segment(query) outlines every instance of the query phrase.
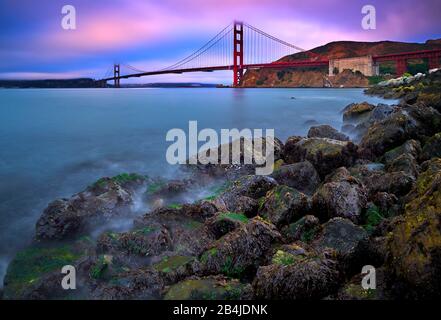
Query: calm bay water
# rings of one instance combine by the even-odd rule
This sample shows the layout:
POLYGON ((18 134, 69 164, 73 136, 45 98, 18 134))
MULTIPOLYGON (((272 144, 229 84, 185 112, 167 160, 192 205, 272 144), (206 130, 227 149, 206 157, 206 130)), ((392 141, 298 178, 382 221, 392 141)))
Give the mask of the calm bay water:
POLYGON ((131 172, 172 177, 176 169, 166 163, 165 153, 169 143, 165 141, 167 130, 174 128, 180 128, 188 132, 188 120, 198 120, 198 129, 207 128, 219 129, 224 128, 250 128, 275 129, 275 135, 283 141, 291 135, 305 135, 310 125, 304 123, 310 120, 340 128, 342 124, 340 110, 352 102, 391 103, 378 98, 366 97, 360 89, 195 89, 0 89, 0 279, 2 279, 8 263, 18 249, 28 244, 34 234, 34 225, 42 211, 51 200, 78 192, 102 176, 111 176, 124 172, 131 172))

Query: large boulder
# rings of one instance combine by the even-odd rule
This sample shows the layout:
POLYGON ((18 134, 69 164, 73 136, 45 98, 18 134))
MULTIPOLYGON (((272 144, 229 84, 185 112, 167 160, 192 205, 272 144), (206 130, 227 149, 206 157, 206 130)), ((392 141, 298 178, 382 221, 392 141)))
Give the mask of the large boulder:
POLYGON ((420 156, 421 150, 421 145, 419 141, 411 139, 407 141, 401 145, 393 149, 386 152, 382 158, 383 159, 385 163, 389 163, 393 161, 404 154, 410 155, 416 159, 420 156))
POLYGON ((416 130, 417 122, 406 112, 402 110, 393 114, 389 117, 370 126, 368 130, 362 138, 360 145, 361 149, 360 151, 362 155, 371 158, 382 155, 387 151, 402 144, 407 140, 413 137, 416 130))
POLYGON ((267 253, 271 248, 272 244, 280 240, 281 236, 273 225, 258 218, 254 218, 245 225, 227 234, 218 240, 206 251, 201 255, 199 263, 195 265, 195 270, 203 274, 217 274, 221 273, 233 277, 252 277, 259 266, 264 262, 267 257, 267 253))
POLYGON ((309 138, 326 138, 343 141, 349 141, 349 137, 329 125, 321 125, 317 126, 312 126, 309 130, 307 136, 309 138))
POLYGON ((310 161, 316 169, 320 176, 322 178, 333 171, 335 169, 342 166, 350 166, 356 158, 357 152, 357 148, 353 143, 324 138, 303 138, 294 145, 290 146, 289 155, 287 155, 287 151, 285 149, 285 155, 292 163, 299 162, 306 160, 310 161))
POLYGON ((346 168, 342 167, 337 170, 333 176, 328 177, 324 184, 317 190, 312 199, 313 211, 322 219, 326 220, 335 217, 340 217, 347 218, 357 223, 361 214, 367 203, 367 193, 365 188, 359 180, 350 175, 346 168))
POLYGON ((255 299, 285 299, 289 300, 298 299, 321 299, 334 292, 338 289, 340 277, 336 262, 325 255, 309 255, 302 259, 289 258, 287 253, 284 259, 276 259, 273 264, 259 268, 253 283, 254 295, 255 299))
POLYGON ((270 222, 279 227, 290 223, 291 222, 296 220, 309 213, 310 209, 310 202, 307 196, 295 189, 283 185, 279 185, 268 192, 262 205, 259 211, 259 214, 269 220, 270 222))
POLYGON ((375 106, 366 102, 361 102, 363 103, 352 103, 347 106, 342 110, 343 116, 343 120, 346 122, 352 121, 353 122, 360 122, 369 115, 372 110, 374 110, 375 106))
POLYGON ((441 157, 441 132, 434 135, 426 141, 422 150, 421 159, 424 160, 428 160, 432 158, 439 157, 441 157))
POLYGON ((277 138, 270 139, 269 137, 257 137, 252 139, 241 137, 227 144, 223 144, 216 147, 202 151, 196 156, 188 159, 186 169, 194 173, 199 180, 201 176, 218 177, 232 179, 236 179, 243 175, 251 174, 255 173, 256 167, 260 167, 262 163, 266 163, 266 145, 273 149, 274 161, 281 159, 283 154, 283 143, 277 138), (201 163, 200 159, 212 156, 213 153, 217 155, 216 163, 201 163), (228 150, 228 159, 222 159, 223 150, 228 150), (228 160, 225 165, 225 160, 228 160))
POLYGON ((361 163, 349 168, 351 174, 362 182, 365 187, 369 197, 371 197, 380 192, 386 192, 398 196, 402 196, 408 193, 415 183, 415 177, 413 174, 402 171, 394 171, 392 170, 405 168, 403 166, 399 166, 400 162, 396 162, 394 166, 386 167, 382 164, 378 163, 361 163), (386 172, 384 168, 388 168, 391 172, 386 172))
POLYGON ((97 248, 98 252, 107 253, 117 253, 130 254, 144 256, 152 256, 157 255, 164 251, 172 249, 172 240, 169 231, 160 224, 157 224, 127 232, 121 233, 106 232, 100 236, 97 242, 97 248))
POLYGON ((230 185, 219 197, 225 205, 227 211, 236 212, 242 212, 241 209, 245 206, 244 202, 250 202, 245 198, 257 199, 262 197, 266 195, 266 193, 277 185, 278 185, 277 181, 272 178, 268 176, 254 175, 248 175, 240 178, 231 183, 230 185))
POLYGON ((280 184, 288 186, 296 189, 306 194, 312 194, 316 189, 320 183, 320 179, 317 172, 312 164, 308 161, 302 161, 304 162, 299 162, 288 165, 281 166, 279 169, 275 170, 271 176, 280 184))
POLYGON ((431 298, 440 297, 441 287, 441 276, 439 270, 441 270, 441 234, 440 230, 441 220, 441 158, 435 158, 423 165, 425 171, 420 174, 415 187, 407 198, 408 202, 405 207, 405 214, 398 218, 389 237, 388 247, 390 254, 388 258, 388 265, 404 289, 396 294, 411 298, 431 298))
POLYGON ((82 294, 77 290, 64 290, 60 284, 65 275, 61 273, 61 269, 68 264, 74 266, 77 271, 77 283, 83 283, 85 277, 83 272, 81 272, 83 263, 94 253, 93 245, 89 239, 83 239, 71 243, 55 244, 50 242, 50 245, 38 244, 34 244, 19 252, 9 264, 6 275, 4 279, 4 292, 3 299, 47 300, 48 299, 73 299, 78 298, 82 294))
POLYGON ((230 279, 220 276, 210 276, 208 277, 193 277, 182 281, 170 287, 164 297, 165 300, 228 300, 249 299, 251 296, 250 287, 234 279, 230 279))
POLYGON ((36 223, 36 235, 37 239, 46 240, 58 240, 73 237, 85 231, 89 227, 91 223, 98 223, 98 221, 108 220, 117 216, 121 216, 130 212, 130 206, 132 205, 135 186, 141 186, 145 181, 146 177, 135 175, 121 175, 113 178, 102 178, 84 191, 74 195, 69 199, 59 199, 50 203, 36 223))
POLYGON ((363 178, 362 180, 367 189, 369 196, 372 196, 379 192, 385 192, 399 196, 404 196, 411 190, 415 183, 415 179, 414 175, 407 173, 403 171, 391 172, 385 172, 377 171, 363 178))
POLYGON ((368 235, 366 231, 352 222, 350 220, 338 217, 332 219, 323 225, 320 233, 314 241, 312 245, 320 249, 330 248, 335 250, 339 255, 344 256, 352 254, 358 245, 360 241, 367 239, 368 235))
POLYGON ((214 236, 207 230, 204 224, 205 219, 201 217, 195 217, 191 215, 191 212, 186 212, 184 208, 177 209, 171 208, 160 208, 135 219, 134 222, 134 226, 135 230, 148 230, 157 228, 160 226, 168 231, 171 240, 170 249, 181 255, 196 256, 207 249, 214 240, 214 236))
POLYGON ((392 114, 384 120, 372 124, 362 139, 360 145, 362 155, 370 158, 383 155, 387 151, 400 145, 410 139, 421 139, 427 136, 431 136, 441 130, 441 114, 433 108, 419 105, 407 106, 392 114))
POLYGON ((248 222, 248 217, 241 213, 227 212, 219 212, 217 215, 207 220, 205 224, 210 232, 214 235, 217 240, 226 234, 240 227, 244 224, 248 222))
POLYGON ((147 269, 139 268, 139 269, 124 271, 116 275, 109 281, 96 281, 90 294, 91 299, 98 300, 145 300, 160 299, 164 290, 166 284, 158 271, 151 269, 147 269))
POLYGON ((290 224, 281 230, 283 234, 289 241, 297 241, 299 240, 305 243, 308 243, 315 238, 316 234, 320 228, 320 222, 318 218, 312 215, 307 215, 290 224))

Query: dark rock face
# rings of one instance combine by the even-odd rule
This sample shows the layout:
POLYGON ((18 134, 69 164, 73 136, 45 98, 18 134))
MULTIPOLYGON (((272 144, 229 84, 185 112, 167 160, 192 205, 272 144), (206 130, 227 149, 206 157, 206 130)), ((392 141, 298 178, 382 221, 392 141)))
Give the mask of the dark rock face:
POLYGON ((57 240, 68 238, 76 235, 86 229, 89 223, 93 221, 103 220, 122 215, 127 213, 132 202, 132 194, 130 190, 125 189, 117 182, 109 178, 102 179, 94 186, 88 188, 84 191, 75 195, 69 199, 59 199, 49 204, 36 224, 36 238, 44 240, 58 239, 57 240))
POLYGON ((247 222, 247 218, 245 215, 236 213, 218 213, 217 215, 207 220, 205 224, 210 232, 214 235, 216 239, 218 239, 230 232, 240 227, 247 222))
POLYGON ((421 146, 420 142, 412 139, 407 141, 403 144, 389 151, 384 154, 383 159, 385 163, 389 163, 393 161, 400 156, 404 154, 409 155, 415 158, 416 159, 418 158, 421 152, 421 146))
POLYGON ((267 193, 259 214, 267 219, 276 226, 280 226, 285 225, 309 213, 310 209, 310 202, 308 197, 295 189, 282 185, 281 185, 274 188, 267 193))
POLYGON ((160 299, 164 290, 165 283, 160 274, 160 272, 149 269, 136 269, 138 270, 129 271, 119 275, 115 284, 110 284, 106 282, 99 282, 92 292, 91 295, 92 299, 105 300, 143 300, 160 299))
POLYGON ((347 219, 339 218, 334 218, 324 224, 322 230, 313 244, 315 247, 323 249, 328 248, 334 249, 339 255, 346 256, 352 254, 360 241, 367 239, 368 236, 366 231, 362 228, 356 225, 347 219))
POLYGON ((337 290, 336 284, 339 281, 340 275, 335 261, 324 257, 309 257, 302 260, 285 265, 281 264, 273 264, 259 268, 253 284, 254 292, 254 298, 259 299, 320 299, 332 293, 337 290))
POLYGON ((343 287, 339 289, 338 293, 334 299, 341 300, 387 300, 391 298, 385 284, 387 283, 387 277, 384 268, 376 268, 376 290, 369 290, 363 289, 362 284, 361 286, 363 275, 359 274, 352 277, 343 287))
POLYGON ((343 114, 343 121, 347 122, 348 121, 354 121, 359 122, 365 117, 369 115, 370 111, 374 110, 375 106, 365 102, 362 103, 352 103, 347 106, 342 110, 343 114))
POLYGON ((368 176, 363 179, 364 185, 366 184, 369 195, 373 195, 379 192, 385 192, 393 194, 397 196, 403 196, 407 194, 412 188, 415 182, 415 177, 402 171, 386 173, 375 172, 368 176))
POLYGON ((244 207, 244 202, 249 200, 242 198, 245 197, 253 199, 257 199, 263 197, 266 193, 277 185, 277 183, 273 178, 266 176, 245 176, 233 182, 227 190, 220 195, 220 198, 224 203, 227 210, 233 212, 241 212, 240 209, 244 207))
POLYGON ((349 137, 335 129, 332 126, 328 125, 321 125, 319 126, 314 126, 309 129, 307 137, 310 138, 315 138, 313 137, 322 138, 326 138, 343 141, 349 141, 349 137))
POLYGON ((412 137, 416 127, 416 123, 414 119, 409 116, 406 112, 401 111, 393 114, 384 120, 376 123, 369 127, 368 131, 363 137, 360 144, 361 152, 367 156, 379 156, 391 149, 400 145, 412 137))
MULTIPOLYGON (((355 161, 357 154, 357 148, 352 142, 346 142, 324 138, 304 138, 296 143, 295 145, 290 146, 290 152, 288 156, 292 163, 299 162, 306 160, 310 161, 316 169, 320 176, 322 178, 337 168, 343 166, 350 166, 355 161)), ((287 156, 287 152, 285 149, 285 157, 287 156)))
POLYGON ((287 139, 287 140, 284 145, 283 154, 283 158, 286 163, 293 163, 298 162, 296 155, 294 151, 297 150, 296 146, 297 142, 298 142, 304 138, 300 136, 292 136, 287 139))
POLYGON ((419 168, 418 164, 416 160, 412 155, 406 154, 402 154, 389 163, 386 164, 386 171, 391 172, 398 172, 400 171, 405 173, 411 176, 416 177, 418 176, 419 168))
POLYGON ((282 230, 283 235, 290 241, 296 241, 300 240, 306 243, 310 242, 315 236, 320 226, 320 222, 318 218, 312 215, 306 215, 295 222, 290 224, 282 230))
POLYGON ((97 243, 97 251, 104 253, 117 253, 121 252, 125 254, 131 254, 143 256, 150 256, 157 255, 172 248, 172 240, 169 231, 159 224, 128 232, 122 233, 105 233, 100 236, 97 243))
POLYGON ((344 168, 340 168, 334 176, 329 177, 321 187, 317 191, 312 198, 313 206, 313 211, 320 215, 320 218, 325 219, 329 219, 335 217, 342 217, 350 219, 354 222, 358 222, 360 216, 367 203, 367 193, 362 183, 350 175, 348 171, 344 168))
POLYGON ((251 299, 251 290, 250 286, 241 283, 237 280, 219 276, 210 276, 208 277, 193 277, 182 281, 170 287, 165 295, 164 300, 171 300, 234 300, 251 299))
POLYGON ((389 239, 388 245, 389 253, 388 265, 405 290, 396 294, 409 298, 415 298, 440 297, 441 279, 439 271, 441 267, 441 234, 440 230, 441 220, 441 158, 434 158, 433 160, 425 164, 425 171, 419 177, 414 190, 405 207, 405 214, 397 219, 395 226, 392 231, 392 235, 389 239))
POLYGON ((379 192, 384 192, 396 195, 397 196, 402 196, 408 193, 411 189, 415 182, 415 177, 413 174, 413 170, 417 170, 417 166, 413 167, 413 159, 411 159, 409 169, 410 174, 403 171, 392 171, 394 170, 407 168, 405 161, 403 166, 399 161, 395 162, 393 166, 388 166, 386 167, 390 172, 384 171, 385 166, 381 164, 375 163, 359 164, 351 168, 350 169, 351 174, 361 181, 365 187, 369 197, 372 197, 379 192))
POLYGON ((142 230, 156 228, 159 224, 169 232, 171 240, 171 246, 170 250, 178 250, 179 254, 194 256, 198 255, 205 250, 213 242, 214 238, 210 232, 205 228, 202 219, 197 219, 190 215, 185 214, 184 210, 182 209, 160 208, 134 220, 134 226, 136 230, 140 229, 142 230))
POLYGON ((267 253, 273 243, 280 240, 281 236, 274 226, 257 218, 254 218, 244 226, 229 233, 215 242, 212 247, 201 255, 199 266, 194 266, 203 274, 217 274, 221 273, 229 276, 238 277, 249 276, 254 274, 258 267, 266 258, 267 253))
POLYGON ((271 176, 280 184, 288 186, 296 189, 306 194, 312 194, 316 189, 320 183, 320 179, 317 172, 312 164, 308 161, 302 161, 304 162, 293 163, 293 164, 281 166, 279 169, 275 170, 271 176))
POLYGON ((424 145, 421 156, 422 161, 423 160, 428 160, 432 158, 439 157, 437 158, 441 157, 441 133, 437 133, 429 139, 428 140, 424 145))
POLYGON ((381 121, 377 122, 370 126, 368 130, 361 140, 361 155, 370 157, 380 156, 389 150, 402 144, 407 140, 415 138, 419 138, 425 136, 430 136, 441 130, 441 114, 431 107, 424 107, 417 105, 412 105, 402 109, 392 114, 388 117, 381 121))

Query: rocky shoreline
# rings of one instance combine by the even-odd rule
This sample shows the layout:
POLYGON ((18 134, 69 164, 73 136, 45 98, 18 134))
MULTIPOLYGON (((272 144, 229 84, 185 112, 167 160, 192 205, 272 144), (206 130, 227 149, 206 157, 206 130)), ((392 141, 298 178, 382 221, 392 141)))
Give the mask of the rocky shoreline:
POLYGON ((275 170, 271 176, 254 176, 253 166, 189 166, 186 170, 188 179, 167 181, 136 174, 124 174, 111 178, 103 178, 68 199, 58 199, 49 204, 37 222, 34 243, 19 253, 10 264, 4 282, 3 299, 358 299, 418 299, 439 298, 441 286, 441 141, 441 70, 411 82, 412 88, 405 89, 396 84, 368 89, 367 93, 402 99, 398 105, 358 103, 347 106, 342 112, 344 123, 341 132, 327 125, 311 126, 307 137, 292 136, 283 143, 275 139, 275 170), (77 290, 63 290, 60 284, 64 275, 60 272, 63 265, 72 265, 76 268, 77 290), (366 264, 376 267, 377 289, 364 290, 361 286, 361 270, 366 264), (133 219, 133 226, 124 232, 106 232, 106 226, 119 219, 133 219), (183 196, 201 189, 211 189, 211 195, 192 203, 182 202, 183 196), (134 208, 140 200, 153 209, 145 214, 134 214, 134 208))

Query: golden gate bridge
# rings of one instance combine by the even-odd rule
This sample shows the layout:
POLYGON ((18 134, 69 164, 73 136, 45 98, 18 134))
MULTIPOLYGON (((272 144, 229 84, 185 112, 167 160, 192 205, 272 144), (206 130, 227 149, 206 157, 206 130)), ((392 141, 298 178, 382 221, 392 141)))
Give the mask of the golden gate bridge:
MULTIPOLYGON (((120 80, 125 79, 165 74, 179 74, 193 72, 211 72, 221 70, 233 70, 233 86, 240 86, 245 70, 254 69, 278 69, 308 67, 329 67, 330 63, 328 59, 282 40, 246 23, 235 21, 223 29, 209 41, 196 51, 172 65, 161 69, 149 71, 139 69, 128 64, 114 64, 106 76, 97 81, 104 85, 109 81, 114 81, 114 87, 120 87, 120 80), (300 52, 304 53, 304 59, 280 59, 289 55, 300 52), (127 70, 127 73, 123 74, 122 69, 127 70), (113 71, 113 75, 108 74, 113 71)), ((441 50, 426 50, 420 51, 382 55, 370 57, 374 65, 386 61, 394 61, 396 65, 396 72, 399 76, 406 71, 406 60, 411 59, 427 58, 429 62, 429 68, 434 68, 438 66, 441 55, 441 50)))

